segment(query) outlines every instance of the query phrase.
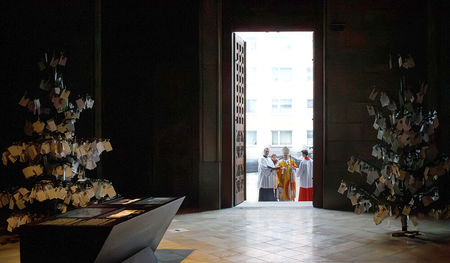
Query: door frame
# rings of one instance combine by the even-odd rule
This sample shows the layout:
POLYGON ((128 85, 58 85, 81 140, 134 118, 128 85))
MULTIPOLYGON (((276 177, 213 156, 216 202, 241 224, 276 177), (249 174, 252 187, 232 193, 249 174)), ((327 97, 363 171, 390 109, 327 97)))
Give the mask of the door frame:
POLYGON ((238 26, 224 23, 222 31, 222 131, 222 155, 221 178, 221 208, 228 208, 233 207, 234 202, 233 169, 233 126, 232 122, 234 118, 232 115, 233 111, 232 82, 232 33, 237 32, 255 32, 278 31, 313 31, 313 70, 314 74, 313 79, 313 129, 314 155, 313 172, 314 176, 313 185, 314 192, 313 197, 313 207, 323 207, 323 186, 324 154, 325 130, 324 131, 325 111, 324 63, 324 41, 322 25, 311 26, 273 25, 269 26, 249 25, 240 25, 238 26))

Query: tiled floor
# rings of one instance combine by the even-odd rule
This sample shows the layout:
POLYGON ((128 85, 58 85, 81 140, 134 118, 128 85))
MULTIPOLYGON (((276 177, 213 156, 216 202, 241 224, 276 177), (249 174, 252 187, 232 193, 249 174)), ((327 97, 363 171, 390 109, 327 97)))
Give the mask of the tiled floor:
POLYGON ((160 245, 158 253, 161 262, 215 262, 390 262, 394 263, 407 262, 450 262, 450 227, 447 221, 439 223, 427 221, 423 222, 418 226, 418 230, 423 231, 423 235, 415 239, 391 237, 391 233, 400 228, 400 222, 396 220, 386 220, 381 226, 375 226, 370 215, 358 215, 348 212, 342 212, 313 208, 309 206, 285 207, 257 207, 242 207, 202 213, 179 215, 173 222, 160 245))
MULTIPOLYGON (((369 214, 359 216, 349 212, 341 212, 314 208, 301 205, 292 206, 299 203, 290 202, 292 207, 277 204, 260 206, 256 204, 222 210, 191 214, 177 215, 158 248, 157 254, 161 262, 310 262, 425 262, 429 263, 442 262, 450 262, 450 227, 448 222, 438 222, 424 221, 418 226, 418 230, 423 231, 423 235, 415 239, 401 238, 394 238, 389 234, 399 229, 400 224, 398 220, 392 220, 389 226, 389 219, 379 226, 374 225, 369 214)), ((19 243, 0 245, 0 262, 5 263, 19 262, 19 243)))

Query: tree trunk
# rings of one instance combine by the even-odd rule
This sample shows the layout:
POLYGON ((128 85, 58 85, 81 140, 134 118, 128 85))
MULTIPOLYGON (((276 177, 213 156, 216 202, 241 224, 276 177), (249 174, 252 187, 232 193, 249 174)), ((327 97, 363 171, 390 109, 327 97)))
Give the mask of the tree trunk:
POLYGON ((402 231, 407 231, 407 216, 403 215, 401 215, 402 231))

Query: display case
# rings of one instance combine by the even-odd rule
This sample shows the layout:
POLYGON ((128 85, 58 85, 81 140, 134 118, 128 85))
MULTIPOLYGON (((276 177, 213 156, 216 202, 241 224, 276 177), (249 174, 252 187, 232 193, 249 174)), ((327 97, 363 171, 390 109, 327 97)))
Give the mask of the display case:
POLYGON ((142 198, 122 198, 73 210, 63 214, 42 221, 29 224, 22 227, 20 235, 20 244, 21 262, 150 262, 158 262, 153 254, 185 197, 144 197, 142 198))

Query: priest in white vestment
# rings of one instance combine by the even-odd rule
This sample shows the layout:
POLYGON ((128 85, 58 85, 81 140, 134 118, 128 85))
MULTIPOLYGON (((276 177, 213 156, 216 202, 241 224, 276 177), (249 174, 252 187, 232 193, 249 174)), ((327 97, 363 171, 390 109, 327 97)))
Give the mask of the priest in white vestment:
POLYGON ((269 148, 265 147, 263 156, 258 160, 258 179, 259 197, 259 201, 277 201, 276 194, 276 181, 274 173, 272 171, 280 168, 273 164, 274 163, 269 156, 269 148))

